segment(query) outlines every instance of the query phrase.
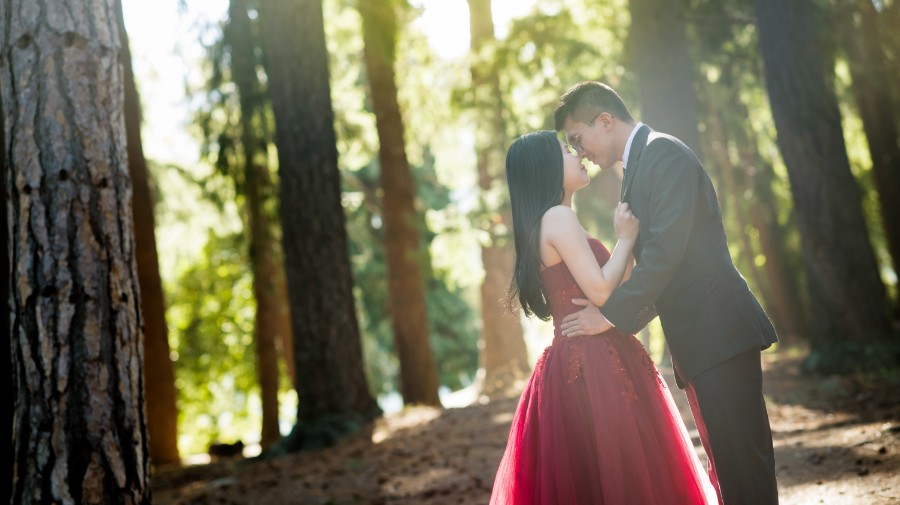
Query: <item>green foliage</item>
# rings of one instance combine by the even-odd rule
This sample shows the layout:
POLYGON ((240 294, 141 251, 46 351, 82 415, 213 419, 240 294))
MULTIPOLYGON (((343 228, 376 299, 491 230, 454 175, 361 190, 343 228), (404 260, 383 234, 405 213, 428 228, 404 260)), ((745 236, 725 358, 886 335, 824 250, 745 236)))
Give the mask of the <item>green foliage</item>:
POLYGON ((255 307, 245 251, 240 234, 217 234, 210 229, 207 242, 200 257, 180 274, 167 294, 168 305, 167 316, 170 327, 172 349, 177 357, 175 370, 180 412, 181 447, 189 453, 205 452, 210 442, 240 439, 258 431, 259 414, 253 415, 253 397, 259 394, 255 372, 253 338, 255 307))
MULTIPOLYGON (((362 54, 361 20, 354 2, 334 0, 325 4, 326 31, 329 43, 331 84, 340 162, 343 175, 343 196, 350 251, 366 369, 371 387, 377 395, 396 390, 399 370, 394 348, 387 293, 387 268, 384 256, 375 119, 368 102, 362 54)), ((432 148, 442 125, 452 124, 453 118, 442 92, 464 67, 448 68, 431 54, 425 36, 408 26, 416 10, 403 7, 400 11, 402 29, 397 42, 398 95, 406 129, 406 150, 416 182, 417 202, 421 217, 419 225, 423 238, 421 258, 425 280, 431 345, 439 367, 440 383, 452 390, 467 385, 476 371, 478 363, 476 314, 465 287, 454 281, 460 273, 432 265, 432 240, 440 233, 442 240, 459 240, 455 211, 450 192, 461 167, 454 166, 455 173, 445 178, 438 173, 432 148), (439 224, 429 224, 429 216, 439 224)))
POLYGON ((470 385, 478 367, 478 331, 476 313, 464 298, 464 293, 458 288, 450 287, 446 279, 446 273, 442 272, 431 280, 427 287, 426 297, 428 305, 428 317, 429 327, 432 337, 432 347, 437 360, 441 385, 454 390, 470 385))
MULTIPOLYGON (((377 187, 378 173, 377 163, 362 168, 345 180, 345 206, 347 213, 347 225, 355 284, 354 293, 358 300, 360 325, 363 334, 364 354, 369 382, 376 394, 384 394, 397 389, 399 367, 395 353, 388 303, 387 274, 380 214, 381 203, 373 189, 377 187), (348 179, 352 180, 352 185, 346 185, 348 179)), ((430 255, 426 251, 435 234, 429 230, 423 218, 420 224, 423 235, 423 252, 421 256, 425 271, 428 318, 432 349, 438 362, 440 383, 452 390, 468 385, 478 366, 476 315, 464 297, 463 290, 452 285, 446 271, 431 269, 430 255)), ((432 166, 412 167, 417 183, 419 202, 428 211, 441 211, 449 202, 448 190, 437 183, 432 166)))
MULTIPOLYGON (((236 89, 231 81, 230 54, 226 39, 207 36, 207 86, 193 91, 196 131, 201 140, 201 155, 212 171, 167 167, 159 169, 163 196, 159 209, 161 235, 183 234, 166 247, 171 251, 188 238, 199 247, 179 253, 167 274, 168 313, 179 395, 181 447, 187 453, 205 452, 210 441, 255 440, 260 422, 259 395, 252 342, 255 313, 247 238, 239 209, 244 205, 240 111, 236 89), (192 228, 188 223, 201 223, 203 228, 192 228)), ((398 371, 387 308, 386 273, 378 214, 377 140, 372 113, 364 107, 365 90, 358 56, 362 46, 356 11, 349 2, 326 2, 338 146, 345 182, 344 198, 366 367, 372 389, 382 394, 396 389, 398 371)), ((477 318, 465 287, 460 287, 447 269, 436 269, 429 278, 427 292, 432 345, 439 363, 442 384, 454 390, 467 384, 477 369, 477 318)), ((428 230, 425 216, 431 212, 443 212, 441 232, 452 233, 450 193, 437 175, 427 143, 412 142, 409 151, 417 179, 425 239, 423 245, 423 264, 430 270, 430 256, 424 252, 436 233, 428 230)), ((257 112, 253 120, 257 136, 272 145, 271 109, 263 94, 258 94, 257 112)), ((426 87, 415 87, 406 97, 427 105, 431 93, 426 87)), ((428 128, 420 128, 415 134, 427 135, 428 128)), ((227 30, 227 23, 212 30, 227 30)), ((283 376, 282 388, 290 383, 283 376)), ((416 125, 422 114, 410 122, 416 125)), ((274 203, 268 209, 275 215, 274 203)))
POLYGON ((733 260, 763 304, 773 314, 772 282, 795 284, 799 279, 772 279, 765 276, 763 268, 767 260, 759 241, 760 231, 751 217, 751 205, 757 200, 768 203, 761 193, 774 195, 774 205, 763 207, 764 220, 771 219, 770 226, 784 240, 780 251, 789 269, 802 281, 803 269, 801 263, 799 234, 791 222, 793 218, 790 188, 786 170, 775 143, 776 132, 767 97, 762 71, 762 62, 757 49, 757 35, 753 20, 753 4, 744 0, 695 0, 690 3, 687 30, 697 68, 696 88, 698 92, 700 126, 706 157, 705 162, 719 195, 733 260), (750 239, 745 242, 741 240, 745 235, 750 239))
MULTIPOLYGON (((396 64, 399 98, 404 117, 407 153, 415 174, 423 235, 422 264, 426 269, 429 328, 442 385, 455 389, 467 385, 478 367, 480 244, 504 207, 505 187, 501 179, 488 196, 478 192, 474 154, 480 120, 495 103, 479 102, 472 88, 470 66, 478 59, 498 74, 503 137, 500 152, 517 136, 534 129, 553 128, 550 117, 559 93, 580 80, 599 79, 614 85, 639 119, 640 104, 629 52, 629 11, 627 1, 546 0, 510 24, 482 54, 448 61, 432 53, 427 34, 413 23, 421 10, 402 7, 396 64)), ((209 28, 220 36, 204 37, 209 61, 201 70, 209 80, 202 89, 192 90, 192 105, 206 169, 155 168, 159 187, 159 240, 179 397, 181 449, 187 453, 204 452, 210 442, 252 437, 258 432, 260 414, 252 341, 254 312, 247 239, 243 231, 240 114, 223 24, 209 28)), ((375 119, 368 107, 362 57, 363 44, 356 0, 328 0, 323 3, 330 60, 331 86, 351 260, 367 375, 373 391, 381 395, 396 389, 398 371, 387 304, 387 285, 380 212, 375 119)), ((687 17, 700 94, 719 85, 726 65, 732 67, 730 87, 748 115, 731 118, 730 128, 743 127, 775 174, 770 182, 778 204, 771 211, 785 231, 789 266, 796 275, 802 275, 799 234, 793 222, 792 199, 786 168, 780 157, 758 54, 752 2, 745 0, 690 0, 687 17)), ((839 73, 835 88, 841 101, 849 154, 861 190, 873 241, 882 266, 889 263, 879 219, 867 151, 846 76, 839 73)), ((580 218, 589 231, 609 245, 613 240, 611 215, 617 193, 611 199, 601 184, 615 185, 615 181, 600 177, 576 199, 580 218)), ((812 370, 832 371, 863 367, 880 357, 867 348, 828 348, 814 350, 805 366, 812 370)), ((271 110, 265 95, 265 78, 260 71, 257 112, 252 121, 257 134, 273 151, 271 110)), ((900 31, 885 29, 887 59, 893 70, 900 68, 900 31)), ((739 233, 757 234, 756 229, 739 229, 732 216, 726 215, 729 237, 736 248, 739 233)), ((900 3, 885 1, 887 28, 900 21, 900 3)), ((755 194, 750 190, 724 197, 749 201, 755 194)), ((662 335, 654 322, 654 348, 658 354, 662 335)), ((734 163, 741 164, 734 145, 729 152, 734 163)), ((275 176, 274 155, 264 161, 275 176)), ((766 259, 754 249, 755 267, 766 259)), ((894 109, 900 114, 900 93, 895 94, 894 109)), ((268 211, 275 216, 275 199, 270 197, 268 211)), ((709 126, 709 118, 701 115, 701 129, 709 126)), ((459 26, 458 37, 468 37, 464 26, 459 26)))

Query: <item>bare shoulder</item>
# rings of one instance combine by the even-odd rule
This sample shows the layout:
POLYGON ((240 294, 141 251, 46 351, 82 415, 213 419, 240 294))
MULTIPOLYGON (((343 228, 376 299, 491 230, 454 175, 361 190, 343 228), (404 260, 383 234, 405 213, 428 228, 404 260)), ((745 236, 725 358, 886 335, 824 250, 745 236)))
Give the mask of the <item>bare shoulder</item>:
POLYGON ((568 220, 573 219, 577 220, 577 216, 572 208, 565 205, 555 205, 547 210, 542 217, 542 222, 548 222, 548 220, 568 220))
POLYGON ((557 205, 547 210, 543 216, 541 222, 541 234, 543 238, 552 242, 560 238, 565 238, 580 237, 585 233, 575 213, 570 207, 562 205, 557 205))

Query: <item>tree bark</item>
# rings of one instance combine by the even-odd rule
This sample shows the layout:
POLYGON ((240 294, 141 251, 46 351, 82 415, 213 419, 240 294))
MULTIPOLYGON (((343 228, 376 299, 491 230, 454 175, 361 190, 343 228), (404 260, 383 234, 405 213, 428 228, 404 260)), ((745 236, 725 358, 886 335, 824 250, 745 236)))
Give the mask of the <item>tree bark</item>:
POLYGON ((266 141, 256 132, 261 120, 262 94, 257 72, 254 38, 245 2, 241 0, 230 0, 230 20, 226 33, 226 39, 231 51, 231 63, 232 77, 239 93, 241 144, 243 149, 242 170, 243 187, 238 188, 244 197, 244 211, 247 215, 247 227, 249 231, 251 268, 253 273, 253 289, 256 302, 255 337, 257 360, 256 364, 261 394, 263 414, 260 445, 265 449, 280 439, 278 398, 279 374, 276 341, 286 338, 278 333, 290 328, 281 321, 290 314, 280 308, 281 302, 275 280, 282 275, 282 266, 276 253, 276 246, 272 231, 273 225, 265 211, 266 204, 272 185, 268 170, 266 141))
MULTIPOLYGON (((767 87, 778 134, 777 141, 788 169, 802 242, 814 327, 812 342, 814 353, 807 365, 814 369, 838 371, 860 366, 872 366, 872 362, 863 356, 876 342, 885 341, 890 337, 885 294, 862 213, 860 193, 850 169, 842 132, 837 100, 827 81, 820 44, 815 31, 815 11, 810 1, 755 0, 759 44, 765 65, 767 87)), ((887 357, 875 351, 869 358, 876 360, 887 357)))
POLYGON ((372 396, 364 373, 360 337, 352 289, 352 280, 341 198, 333 112, 331 103, 327 53, 321 0, 272 0, 261 4, 260 16, 269 92, 274 110, 279 161, 280 205, 285 261, 290 299, 297 377, 298 407, 297 424, 283 446, 287 450, 310 448, 332 443, 381 413, 372 396))
MULTIPOLYGON (((888 77, 892 82, 896 82, 900 81, 900 30, 896 30, 896 26, 900 26, 900 2, 893 1, 888 3, 883 3, 878 17, 879 21, 879 31, 882 41, 882 49, 887 58, 885 64, 888 77)), ((895 117, 900 117, 900 93, 894 93, 892 96, 893 112, 895 117)))
POLYGON ((397 21, 393 0, 361 0, 358 5, 362 18, 365 62, 379 139, 380 181, 383 193, 386 262, 388 270, 388 300, 394 336, 394 342, 400 365, 400 390, 406 404, 440 405, 437 367, 430 343, 422 266, 422 244, 415 205, 416 189, 405 151, 403 122, 397 97, 394 67, 396 49, 397 21))
POLYGON ((10 172, 8 182, 13 286, 11 296, 12 361, 16 403, 13 433, 12 503, 60 503, 123 504, 150 503, 149 452, 145 419, 140 305, 131 208, 132 190, 128 175, 122 70, 119 64, 120 40, 114 0, 93 0, 77 8, 67 8, 60 3, 11 0, 0 7, 3 30, 0 72, 4 118, 4 147, 10 172))
POLYGON ((482 335, 481 360, 484 373, 481 389, 483 394, 490 398, 502 397, 512 391, 517 381, 527 377, 530 368, 521 322, 516 314, 510 314, 504 302, 514 267, 515 253, 509 232, 512 228, 511 216, 505 196, 505 147, 506 139, 499 79, 493 60, 491 46, 495 42, 491 4, 491 0, 469 0, 472 63, 471 70, 476 110, 481 119, 476 122, 476 150, 478 179, 484 210, 491 217, 486 220, 487 242, 482 244, 482 262, 485 275, 481 288, 482 335))
POLYGON ((279 353, 286 366, 291 386, 295 388, 297 377, 294 356, 294 337, 292 331, 288 289, 284 264, 284 255, 281 249, 281 243, 278 237, 274 237, 274 244, 278 253, 277 262, 279 266, 277 274, 272 280, 275 294, 279 299, 277 320, 279 328, 277 332, 281 337, 279 353))
POLYGON ((632 19, 631 42, 641 99, 641 119, 657 130, 676 136, 686 144, 702 159, 701 144, 698 129, 697 100, 694 88, 694 69, 685 32, 683 2, 664 0, 630 0, 629 5, 632 19))
MULTIPOLYGON (((0 147, 0 176, 3 186, 0 196, 0 242, 2 246, 0 250, 0 299, 4 302, 0 312, 0 331, 8 335, 12 334, 10 326, 10 294, 11 285, 9 255, 10 246, 8 224, 8 216, 9 194, 12 182, 8 177, 10 173, 6 157, 6 150, 5 129, 1 123, 5 117, 3 110, 3 101, 0 99, 0 147)), ((7 391, 12 392, 10 396, 5 398, 0 433, 12 434, 15 409, 16 392, 13 374, 5 373, 2 386, 7 391)), ((0 347, 0 361, 6 370, 13 370, 10 351, 12 346, 4 342, 0 347)), ((12 440, 8 435, 3 437, 3 450, 7 457, 8 468, 12 468, 14 463, 12 440)), ((7 476, 0 489, 0 503, 10 503, 11 481, 7 476)))
POLYGON ((141 104, 133 73, 131 57, 121 4, 119 0, 116 7, 121 46, 120 61, 123 70, 125 101, 125 121, 129 172, 133 189, 132 210, 134 218, 135 251, 141 295, 141 312, 143 316, 146 403, 150 453, 151 461, 157 465, 180 463, 180 458, 177 443, 177 425, 178 415, 176 390, 165 316, 165 301, 159 269, 155 231, 154 203, 148 170, 142 147, 141 134, 141 104))
POLYGON ((868 143, 872 161, 872 168, 881 211, 881 217, 894 271, 900 276, 900 147, 897 124, 892 105, 891 79, 886 64, 877 11, 870 0, 851 0, 849 15, 839 20, 843 33, 843 39, 852 78, 852 88, 868 143))

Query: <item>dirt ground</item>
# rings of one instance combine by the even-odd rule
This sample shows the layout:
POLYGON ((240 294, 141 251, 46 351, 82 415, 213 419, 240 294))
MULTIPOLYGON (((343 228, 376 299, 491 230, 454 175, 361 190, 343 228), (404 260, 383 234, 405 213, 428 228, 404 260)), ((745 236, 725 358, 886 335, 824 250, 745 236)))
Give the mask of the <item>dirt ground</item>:
MULTIPOLYGON (((329 449, 289 456, 266 462, 233 460, 155 471, 152 483, 155 504, 298 504, 309 505, 376 504, 487 504, 495 471, 503 452, 517 397, 454 409, 411 408, 379 420, 370 430, 329 449)), ((766 352, 764 388, 774 437, 781 504, 900 504, 900 378, 897 374, 843 377, 801 376, 798 358, 766 352)), ((683 393, 673 389, 691 432, 695 433, 683 393)))

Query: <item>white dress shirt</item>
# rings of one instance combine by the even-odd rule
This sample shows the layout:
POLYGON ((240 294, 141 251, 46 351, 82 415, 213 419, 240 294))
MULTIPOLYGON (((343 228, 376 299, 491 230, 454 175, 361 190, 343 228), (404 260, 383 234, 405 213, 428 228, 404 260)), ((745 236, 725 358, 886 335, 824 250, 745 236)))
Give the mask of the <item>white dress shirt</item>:
POLYGON ((636 134, 639 129, 644 124, 642 122, 638 122, 634 127, 631 132, 628 138, 625 146, 623 155, 622 159, 623 163, 623 170, 627 169, 627 164, 630 151, 633 140, 636 134))

